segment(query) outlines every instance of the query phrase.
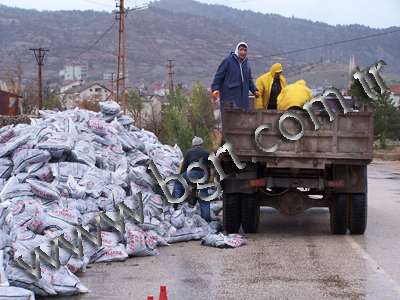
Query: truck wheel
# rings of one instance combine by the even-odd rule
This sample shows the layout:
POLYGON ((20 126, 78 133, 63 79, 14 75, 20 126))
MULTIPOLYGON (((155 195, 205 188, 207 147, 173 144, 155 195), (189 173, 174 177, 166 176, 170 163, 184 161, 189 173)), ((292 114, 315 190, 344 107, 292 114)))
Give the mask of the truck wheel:
POLYGON ((231 194, 227 194, 223 193, 223 224, 224 228, 227 233, 236 233, 239 231, 241 223, 241 203, 240 194, 236 193, 231 194))
POLYGON ((260 208, 258 204, 257 198, 257 194, 243 194, 242 201, 242 227, 244 232, 247 233, 255 233, 258 231, 260 214, 260 208))
POLYGON ((345 194, 338 193, 333 195, 332 200, 332 205, 330 211, 330 226, 332 234, 345 234, 347 230, 348 224, 348 196, 349 195, 345 194))
POLYGON ((349 210, 349 215, 348 228, 351 234, 364 234, 366 228, 367 222, 367 193, 358 193, 354 194, 350 197, 349 210))

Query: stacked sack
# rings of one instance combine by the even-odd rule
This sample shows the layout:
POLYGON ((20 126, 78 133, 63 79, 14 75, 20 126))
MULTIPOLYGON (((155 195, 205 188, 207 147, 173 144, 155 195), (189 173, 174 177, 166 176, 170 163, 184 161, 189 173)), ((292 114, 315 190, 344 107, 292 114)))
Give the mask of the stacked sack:
MULTIPOLYGON (((101 113, 78 109, 61 112, 41 111, 42 119, 31 119, 31 125, 22 124, 0 128, 0 280, 0 298, 8 293, 19 293, 17 287, 27 289, 39 295, 68 295, 89 292, 88 288, 73 274, 85 271, 87 264, 97 262, 122 261, 131 256, 141 256, 158 255, 157 247, 181 241, 210 237, 222 229, 220 220, 213 214, 213 222, 207 223, 199 216, 199 209, 184 202, 176 212, 167 200, 148 166, 152 160, 163 178, 178 173, 179 165, 182 160, 182 153, 178 146, 173 147, 161 144, 153 133, 135 128, 133 119, 123 115, 120 106, 114 102, 100 102, 101 113), (19 257, 31 266, 35 266, 34 248, 39 246, 47 255, 55 259, 55 252, 50 240, 61 235, 77 249, 79 244, 75 228, 79 224, 96 238, 101 237, 103 245, 99 247, 86 237, 82 238, 84 256, 80 257, 60 243, 60 268, 56 269, 41 258, 42 279, 38 279, 17 263, 15 259, 19 257), (98 229, 96 216, 103 212, 121 226, 119 207, 121 201, 139 216, 143 202, 144 223, 140 223, 129 215, 125 213, 125 231, 124 235, 102 218, 98 229)), ((220 205, 212 205, 213 210, 220 211, 220 205)), ((173 181, 167 185, 172 189, 173 181)))

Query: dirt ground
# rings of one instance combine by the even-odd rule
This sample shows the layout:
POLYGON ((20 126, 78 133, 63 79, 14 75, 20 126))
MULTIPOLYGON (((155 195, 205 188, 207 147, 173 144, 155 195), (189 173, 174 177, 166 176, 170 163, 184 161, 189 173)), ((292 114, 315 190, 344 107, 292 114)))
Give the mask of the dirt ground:
POLYGON ((383 160, 379 158, 374 158, 371 164, 373 165, 380 166, 384 166, 388 168, 393 172, 398 172, 400 175, 400 161, 396 160, 383 160))

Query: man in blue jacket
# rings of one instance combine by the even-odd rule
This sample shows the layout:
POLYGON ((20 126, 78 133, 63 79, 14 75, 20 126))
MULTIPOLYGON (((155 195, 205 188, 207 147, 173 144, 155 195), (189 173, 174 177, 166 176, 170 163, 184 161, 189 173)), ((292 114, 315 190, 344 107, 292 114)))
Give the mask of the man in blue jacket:
MULTIPOLYGON (((190 176, 196 179, 202 179, 205 175, 207 178, 200 185, 208 184, 210 176, 210 163, 208 159, 209 154, 203 147, 203 142, 202 138, 195 136, 192 141, 192 148, 185 153, 181 169, 181 176, 185 179, 188 184, 191 184, 191 181, 188 176, 188 172, 189 166, 193 163, 198 163, 201 158, 201 163, 205 168, 207 175, 203 168, 197 167, 190 168, 190 176)), ((202 199, 208 197, 208 188, 200 189, 200 196, 198 200, 200 205, 201 215, 207 222, 211 222, 210 207, 210 202, 202 199)), ((178 180, 175 180, 172 196, 177 199, 181 197, 185 193, 185 189, 182 183, 178 180)), ((178 206, 174 204, 174 208, 178 206)))
POLYGON ((251 73, 251 69, 247 57, 247 43, 242 42, 237 45, 235 52, 231 52, 230 56, 229 56, 223 60, 218 69, 211 87, 213 92, 213 98, 216 100, 219 94, 220 98, 221 117, 226 100, 233 102, 233 108, 249 108, 248 93, 249 89, 254 94, 257 99, 260 95, 257 88, 254 83, 251 73))

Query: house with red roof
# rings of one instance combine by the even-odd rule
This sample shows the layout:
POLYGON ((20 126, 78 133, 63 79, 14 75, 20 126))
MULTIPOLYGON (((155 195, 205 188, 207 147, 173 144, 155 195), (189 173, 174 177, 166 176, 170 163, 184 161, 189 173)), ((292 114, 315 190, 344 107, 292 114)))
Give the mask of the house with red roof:
POLYGON ((400 109, 400 85, 398 85, 394 86, 388 85, 387 86, 390 90, 392 94, 391 98, 393 99, 394 104, 397 109, 400 109))
POLYGON ((169 85, 164 82, 154 82, 156 83, 152 83, 146 88, 149 90, 153 91, 153 92, 155 95, 163 97, 164 96, 168 93, 169 89, 169 85))

